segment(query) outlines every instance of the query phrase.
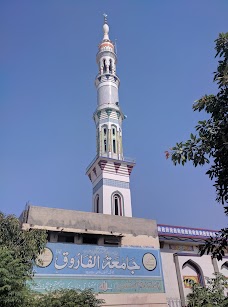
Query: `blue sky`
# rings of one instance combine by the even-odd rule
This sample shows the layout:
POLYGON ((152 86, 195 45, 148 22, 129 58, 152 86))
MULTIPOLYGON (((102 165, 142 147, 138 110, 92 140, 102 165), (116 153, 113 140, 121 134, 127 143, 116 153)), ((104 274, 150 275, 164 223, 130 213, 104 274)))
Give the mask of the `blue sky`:
POLYGON ((226 226, 227 222, 221 205, 215 203, 215 193, 212 183, 205 175, 207 167, 195 168, 191 165, 174 167, 170 161, 165 159, 164 151, 179 141, 187 139, 199 119, 204 119, 204 114, 192 112, 192 103, 206 93, 216 93, 216 86, 212 81, 217 62, 214 58, 214 41, 220 32, 226 32, 228 28, 228 1, 133 1, 78 1, 74 0, 20 1, 0 1, 0 138, 1 142, 0 161, 0 211, 20 215, 27 201, 34 205, 46 206, 84 211, 91 211, 92 186, 85 174, 85 169, 95 155, 95 127, 91 117, 96 107, 96 91, 94 85, 94 80, 98 70, 95 59, 98 45, 102 38, 103 13, 107 12, 110 28, 110 39, 117 39, 118 55, 117 73, 121 80, 120 93, 120 105, 127 117, 123 127, 123 143, 125 156, 136 157, 137 164, 131 175, 131 183, 133 216, 154 219, 159 223, 216 229, 226 226))

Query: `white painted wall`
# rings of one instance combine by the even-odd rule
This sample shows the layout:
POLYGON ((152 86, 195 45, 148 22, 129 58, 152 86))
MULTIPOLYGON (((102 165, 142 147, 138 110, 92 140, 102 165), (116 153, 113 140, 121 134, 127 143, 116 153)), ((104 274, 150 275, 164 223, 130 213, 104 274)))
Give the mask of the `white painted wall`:
MULTIPOLYGON (((197 275, 196 272, 188 267, 187 267, 183 269, 183 264, 189 260, 190 260, 194 261, 201 269, 203 273, 205 281, 206 284, 206 278, 213 278, 214 276, 214 269, 210 255, 205 255, 201 257, 197 256, 189 255, 191 256, 178 256, 179 261, 179 265, 182 277, 182 281, 183 279, 183 276, 190 275, 196 276, 197 275)), ((192 291, 188 288, 185 288, 184 285, 183 281, 182 282, 185 296, 188 296, 186 295, 192 291)))
POLYGON ((117 187, 108 186, 104 185, 102 189, 103 193, 103 213, 106 214, 112 214, 111 207, 111 196, 115 191, 119 191, 122 194, 124 203, 124 216, 131 217, 132 217, 131 200, 131 198, 130 189, 126 189, 117 187))
MULTIPOLYGON (((197 247, 194 247, 194 252, 183 252, 182 256, 181 253, 182 252, 169 249, 169 244, 165 243, 163 248, 161 250, 161 254, 163 270, 166 295, 167 299, 173 298, 174 299, 180 299, 180 296, 176 271, 174 260, 174 254, 178 253, 179 268, 181 273, 182 279, 182 285, 185 296, 192 291, 188 288, 184 288, 183 276, 197 276, 197 273, 189 267, 183 268, 184 263, 190 260, 194 261, 201 269, 205 278, 215 278, 214 271, 214 267, 212 263, 211 255, 205 255, 200 258, 197 254, 197 247), (188 256, 185 254, 188 253, 188 256)), ((228 269, 225 268, 221 269, 222 264, 228 260, 228 258, 224 258, 223 261, 218 262, 219 271, 224 275, 228 277, 228 269)))
MULTIPOLYGON (((102 178, 112 179, 126 182, 130 182, 130 178, 129 175, 122 175, 118 174, 108 173, 105 172, 105 174, 104 172, 102 178)), ((120 166, 120 169, 119 167, 118 172, 123 171, 127 172, 126 167, 124 166, 120 166)))
POLYGON ((161 255, 163 271, 165 287, 166 295, 167 298, 180 298, 178 284, 177 278, 175 265, 173 256, 173 252, 165 252, 161 250, 161 255))
POLYGON ((223 264, 226 262, 228 262, 228 258, 223 258, 223 260, 219 261, 217 261, 218 266, 219 270, 219 272, 228 278, 228 268, 224 267, 222 269, 223 264))
POLYGON ((191 259, 193 261, 198 264, 201 268, 203 272, 204 277, 214 278, 214 268, 212 264, 211 256, 209 255, 205 255, 201 257, 191 255, 193 256, 178 256, 180 266, 180 270, 183 271, 182 268, 183 264, 187 261, 191 259))
POLYGON ((131 196, 130 189, 109 186, 103 185, 105 186, 101 186, 93 196, 92 201, 92 212, 94 212, 94 203, 96 195, 99 195, 100 209, 100 213, 108 214, 112 214, 112 212, 111 195, 116 191, 120 192, 122 194, 124 202, 124 216, 131 217, 132 217, 131 198, 131 196))

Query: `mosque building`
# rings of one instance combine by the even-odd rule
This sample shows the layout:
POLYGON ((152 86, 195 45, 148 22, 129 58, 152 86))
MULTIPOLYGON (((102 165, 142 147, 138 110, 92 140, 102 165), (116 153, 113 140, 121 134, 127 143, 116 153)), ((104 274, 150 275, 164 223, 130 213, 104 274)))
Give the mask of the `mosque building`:
POLYGON ((28 205, 20 217, 23 229, 45 229, 48 233, 48 242, 44 252, 40 257, 43 262, 38 262, 34 270, 34 290, 43 291, 61 288, 70 288, 79 289, 92 288, 99 297, 105 300, 104 306, 182 307, 186 305, 186 295, 191 292, 191 282, 195 281, 205 286, 208 278, 213 277, 215 273, 220 272, 228 277, 228 256, 219 262, 208 255, 198 256, 198 247, 205 239, 216 234, 215 230, 189 228, 185 227, 165 225, 159 225, 153 220, 132 217, 130 182, 130 176, 135 164, 134 160, 124 156, 122 140, 122 123, 125 117, 121 110, 118 92, 120 81, 117 75, 117 57, 114 44, 109 37, 109 27, 105 14, 103 28, 104 35, 100 44, 96 59, 98 67, 98 73, 95 79, 95 84, 97 92, 97 106, 93 116, 96 128, 96 156, 86 169, 86 173, 92 184, 92 212, 83 212, 72 210, 58 209, 28 205))

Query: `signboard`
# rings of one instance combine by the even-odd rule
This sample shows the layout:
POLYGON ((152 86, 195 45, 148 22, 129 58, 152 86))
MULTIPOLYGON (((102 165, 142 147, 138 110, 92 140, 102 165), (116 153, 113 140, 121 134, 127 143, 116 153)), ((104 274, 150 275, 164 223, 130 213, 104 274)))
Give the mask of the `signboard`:
POLYGON ((78 289, 93 288, 95 292, 118 293, 145 292, 160 293, 164 292, 160 254, 159 250, 150 248, 120 247, 109 247, 93 245, 83 245, 59 243, 48 243, 44 253, 37 260, 37 265, 34 269, 35 277, 35 285, 33 285, 34 290, 43 291, 48 290, 52 290, 60 288, 74 288, 78 289))

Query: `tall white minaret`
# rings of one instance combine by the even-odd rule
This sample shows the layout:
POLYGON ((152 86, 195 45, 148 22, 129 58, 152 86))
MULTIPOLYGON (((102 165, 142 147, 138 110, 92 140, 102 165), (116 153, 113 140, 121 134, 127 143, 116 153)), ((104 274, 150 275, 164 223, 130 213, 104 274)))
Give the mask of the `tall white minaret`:
POLYGON ((122 137, 122 122, 125 118, 119 106, 119 97, 118 92, 120 81, 116 73, 117 58, 113 42, 109 38, 109 27, 107 23, 107 15, 104 14, 104 23, 103 28, 104 36, 102 41, 99 46, 99 50, 97 54, 96 59, 98 66, 98 74, 95 80, 95 84, 97 91, 97 107, 93 117, 95 122, 96 128, 97 155, 87 168, 86 172, 93 185, 92 212, 132 217, 131 194, 129 185, 131 172, 135 164, 135 160, 125 158, 123 154, 122 137))

